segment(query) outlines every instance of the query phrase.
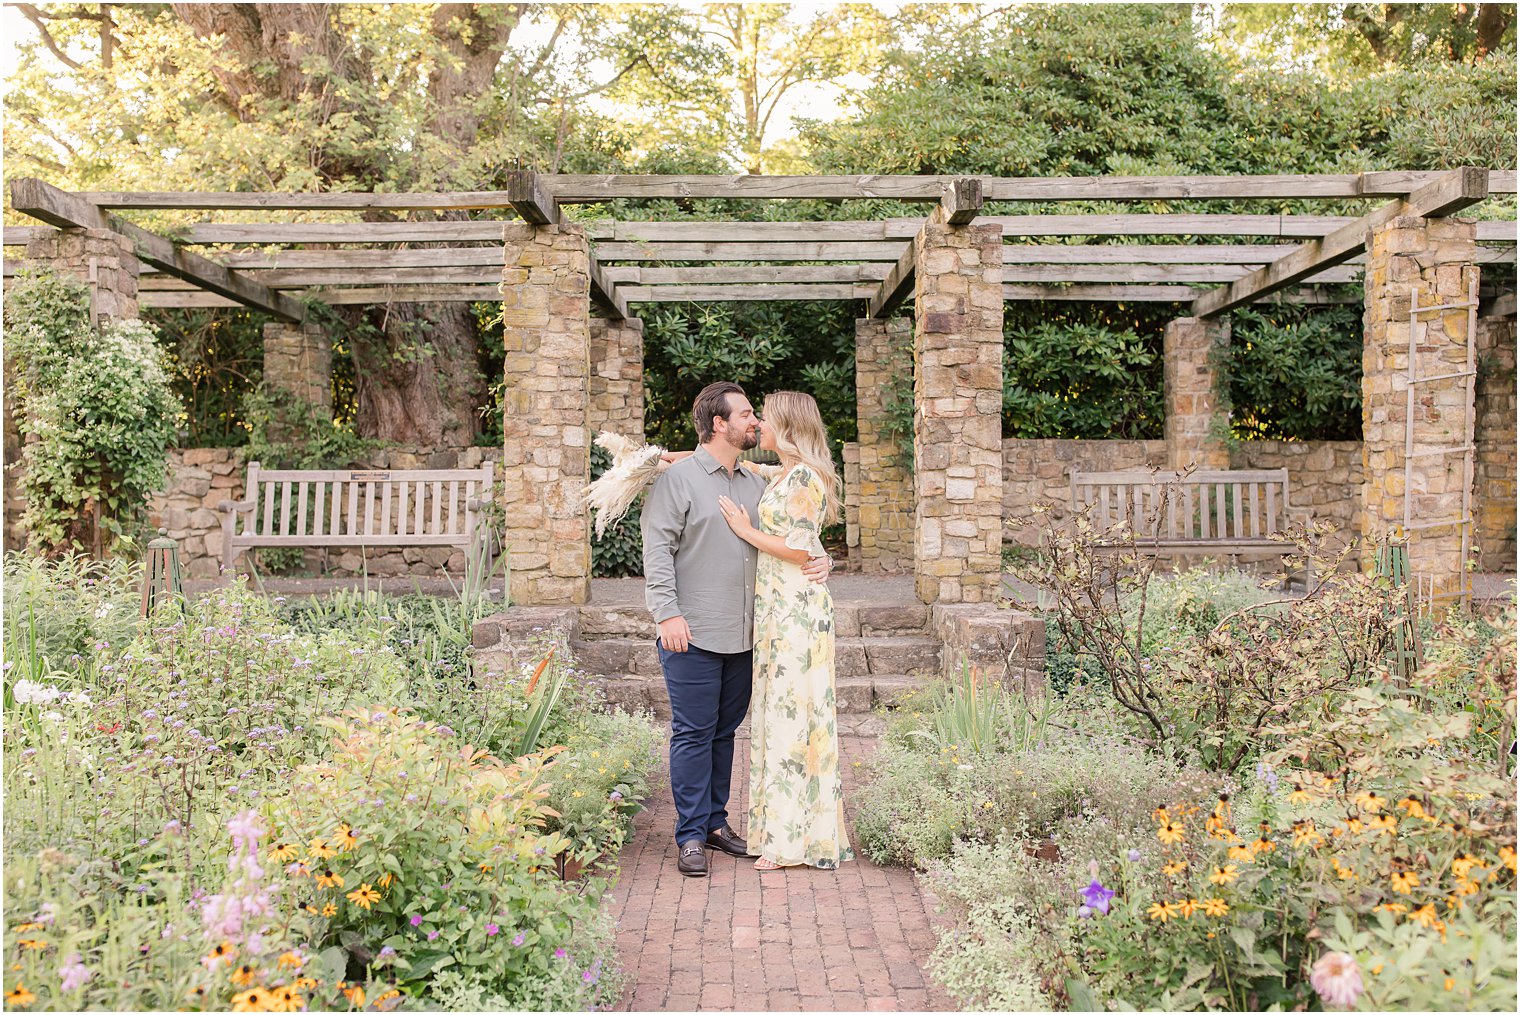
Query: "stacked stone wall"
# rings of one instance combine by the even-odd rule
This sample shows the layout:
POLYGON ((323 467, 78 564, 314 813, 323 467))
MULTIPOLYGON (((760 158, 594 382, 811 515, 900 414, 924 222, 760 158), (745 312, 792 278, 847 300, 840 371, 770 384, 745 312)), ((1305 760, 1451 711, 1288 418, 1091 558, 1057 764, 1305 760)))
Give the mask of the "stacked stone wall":
POLYGON ((1002 283, 1002 238, 999 224, 948 225, 943 204, 934 209, 915 238, 915 366, 915 588, 922 602, 952 603, 993 601, 1001 589, 1002 497, 1001 411, 1003 386, 1002 283))
MULTIPOLYGON (((332 344, 321 326, 271 322, 265 324, 263 330, 263 381, 268 390, 284 392, 316 407, 319 412, 332 413, 332 344)), ((287 439, 277 423, 273 428, 272 437, 277 440, 287 439)))
POLYGON ((589 478, 588 404, 590 393, 589 249, 586 233, 579 225, 506 224, 502 292, 504 327, 504 485, 505 539, 511 550, 511 601, 527 605, 579 604, 588 600, 591 565, 589 513, 579 501, 589 478))
POLYGON ((1164 358, 1165 436, 1168 447, 1168 467, 1176 472, 1188 469, 1224 469, 1229 467, 1229 453, 1226 441, 1228 418, 1222 407, 1217 377, 1221 357, 1229 342, 1230 330, 1228 321, 1181 318, 1170 321, 1163 332, 1164 358))
POLYGON ((1516 382, 1516 317, 1478 319, 1478 372, 1476 396, 1475 533, 1480 570, 1509 573, 1516 571, 1516 489, 1517 409, 1516 382))
POLYGON ((604 429, 634 439, 641 439, 645 432, 645 401, 643 375, 644 347, 644 324, 638 319, 615 320, 590 319, 590 370, 588 388, 587 426, 593 434, 604 429))
POLYGON ((1467 472, 1462 455, 1421 454, 1436 449, 1466 445, 1474 441, 1474 424, 1464 371, 1468 360, 1470 310, 1460 306, 1421 315, 1414 328, 1415 369, 1419 376, 1444 378, 1415 387, 1412 417, 1408 400, 1411 344, 1411 300, 1417 297, 1419 306, 1456 305, 1468 300, 1475 277, 1475 225, 1471 220, 1400 216, 1371 234, 1366 268, 1362 391, 1364 474, 1370 481, 1361 485, 1361 530, 1369 536, 1403 531, 1407 521, 1411 571, 1431 581, 1437 598, 1456 593, 1464 582, 1463 526, 1433 523, 1461 520, 1467 472), (1410 460, 1410 476, 1406 482, 1406 437, 1411 426, 1418 457, 1410 460))
POLYGON ((913 322, 909 318, 865 319, 856 321, 856 377, 858 442, 844 445, 847 544, 853 568, 867 574, 900 573, 913 570, 914 500, 911 464, 885 426, 889 399, 905 378, 910 385, 913 375, 913 322))

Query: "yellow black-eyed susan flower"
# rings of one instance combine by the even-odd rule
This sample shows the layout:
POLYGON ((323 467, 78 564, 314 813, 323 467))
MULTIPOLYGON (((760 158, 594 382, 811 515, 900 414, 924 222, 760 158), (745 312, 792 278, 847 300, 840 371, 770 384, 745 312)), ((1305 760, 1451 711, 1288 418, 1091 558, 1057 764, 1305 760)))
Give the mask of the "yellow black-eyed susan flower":
POLYGON ((1180 914, 1180 907, 1170 902, 1159 902, 1151 905, 1147 912, 1151 920, 1164 923, 1169 920, 1177 918, 1180 914))
POLYGON ((353 849, 358 844, 358 837, 349 824, 343 822, 335 831, 333 839, 337 844, 339 849, 345 851, 353 849))
POLYGON ((1184 828, 1176 822, 1168 821, 1159 826, 1157 832, 1157 838, 1163 845, 1172 845, 1180 843, 1185 839, 1184 828))
POLYGON ((256 975, 256 969, 250 964, 244 963, 233 970, 231 977, 233 983, 238 986, 242 986, 246 987, 252 983, 256 975))
POLYGON ((1221 867, 1215 867, 1209 878, 1210 882, 1217 885, 1226 885, 1237 879, 1239 875, 1239 870, 1235 865, 1231 864, 1221 867))
POLYGON ((1419 886, 1419 878, 1416 872, 1410 871, 1396 871, 1390 877, 1392 890, 1397 893, 1406 895, 1411 894, 1413 889, 1419 886))
POLYGON ((1223 898, 1216 897, 1212 897, 1202 900, 1202 907, 1206 916, 1211 917, 1221 917, 1227 914, 1230 908, 1223 898))
POLYGON ((330 846, 325 838, 317 837, 311 840, 307 848, 308 856, 312 858, 317 858, 324 859, 336 855, 337 851, 330 846))
POLYGON ((261 988, 254 988, 233 996, 231 1006, 231 1010, 235 1012, 260 1012, 274 1010, 271 1006, 273 999, 269 992, 261 988))
POLYGON ((278 843, 271 846, 268 855, 271 862, 286 863, 297 859, 299 854, 295 845, 287 843, 278 843))
POLYGON ((24 984, 18 983, 14 988, 5 994, 6 1004, 19 1007, 29 1006, 36 1001, 36 995, 26 988, 24 984))
POLYGON ((319 888, 324 888, 333 887, 342 888, 344 884, 344 878, 330 869, 324 869, 321 873, 317 875, 316 882, 319 888))
POLYGON ((370 909, 374 902, 380 901, 381 895, 367 883, 362 883, 360 888, 348 893, 346 897, 354 904, 366 910, 370 909))

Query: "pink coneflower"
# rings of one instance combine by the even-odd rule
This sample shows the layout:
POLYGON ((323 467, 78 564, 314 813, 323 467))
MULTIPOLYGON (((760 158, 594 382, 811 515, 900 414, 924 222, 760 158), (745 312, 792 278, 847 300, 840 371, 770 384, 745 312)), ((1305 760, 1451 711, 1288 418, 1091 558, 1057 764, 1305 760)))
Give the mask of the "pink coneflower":
POLYGON ((1355 960, 1351 955, 1341 952, 1328 952, 1314 964, 1309 980, 1325 1005, 1349 1009, 1354 1008, 1364 988, 1360 970, 1355 960))
POLYGON ((496 935, 499 931, 499 926, 494 923, 488 923, 485 928, 487 935, 492 936, 496 935))

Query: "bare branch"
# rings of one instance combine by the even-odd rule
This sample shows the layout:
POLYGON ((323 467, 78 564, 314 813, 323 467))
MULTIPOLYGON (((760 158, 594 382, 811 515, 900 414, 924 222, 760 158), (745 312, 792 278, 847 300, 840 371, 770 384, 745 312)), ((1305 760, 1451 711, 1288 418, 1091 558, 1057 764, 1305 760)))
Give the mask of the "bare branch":
POLYGON ((32 5, 23 3, 14 5, 37 29, 43 42, 58 60, 73 70, 80 70, 82 65, 65 54, 53 37, 43 21, 44 17, 49 17, 53 20, 60 20, 55 16, 49 16, 45 15, 32 5))

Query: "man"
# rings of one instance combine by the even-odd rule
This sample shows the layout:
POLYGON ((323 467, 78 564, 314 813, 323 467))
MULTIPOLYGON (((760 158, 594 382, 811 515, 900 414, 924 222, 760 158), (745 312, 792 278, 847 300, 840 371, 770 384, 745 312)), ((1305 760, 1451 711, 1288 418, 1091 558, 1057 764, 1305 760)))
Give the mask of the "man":
MULTIPOLYGON (((718 505, 724 495, 756 517, 766 480, 738 465, 739 455, 759 444, 759 419, 739 384, 720 382, 705 387, 692 405, 699 448, 660 474, 649 493, 641 514, 647 605, 659 626, 659 654, 671 704, 670 784, 677 812, 678 870, 685 876, 706 877, 708 870, 707 848, 746 858, 746 843, 730 828, 726 807, 730 795, 735 732, 747 713, 751 696, 754 596, 757 551, 733 533, 718 505)), ((833 563, 827 556, 811 560, 803 570, 814 581, 825 581, 833 563)))

